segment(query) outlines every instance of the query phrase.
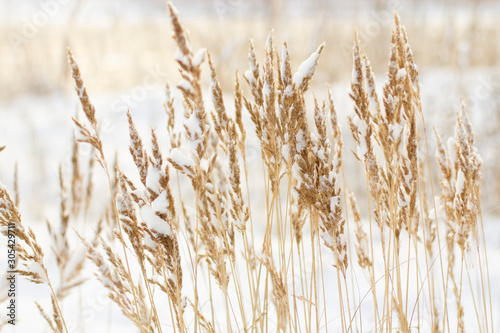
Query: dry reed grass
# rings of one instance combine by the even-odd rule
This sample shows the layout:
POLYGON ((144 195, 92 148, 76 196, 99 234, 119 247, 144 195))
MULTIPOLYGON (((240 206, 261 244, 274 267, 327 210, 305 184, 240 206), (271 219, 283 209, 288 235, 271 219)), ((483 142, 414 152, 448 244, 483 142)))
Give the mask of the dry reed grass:
MULTIPOLYGON (((176 74, 173 60, 165 57, 175 45, 163 37, 168 23, 163 20, 145 20, 137 22, 123 22, 114 19, 106 26, 90 24, 77 12, 72 14, 67 22, 52 22, 42 27, 34 37, 19 45, 12 43, 9 37, 12 33, 23 36, 23 25, 3 23, 0 27, 0 41, 5 47, 0 54, 0 75, 9 79, 0 84, 0 97, 7 99, 26 92, 47 93, 54 89, 66 89, 68 85, 67 75, 68 69, 65 62, 65 49, 69 43, 78 53, 86 69, 88 84, 98 90, 118 90, 138 84, 147 76, 152 64, 166 64, 160 69, 168 75, 176 74)), ((422 11, 411 3, 399 2, 399 6, 406 12, 413 14, 404 21, 413 39, 413 44, 418 53, 419 64, 428 68, 447 66, 458 69, 465 64, 474 67, 498 65, 500 49, 489 41, 498 39, 499 34, 498 27, 482 17, 482 11, 470 11, 470 17, 466 22, 462 19, 459 6, 450 6, 450 11, 443 11, 438 19, 434 19, 432 10, 439 8, 439 4, 422 11)), ((382 7, 379 11, 373 10, 345 17, 337 12, 334 20, 321 7, 315 17, 290 18, 285 16, 273 22, 279 40, 286 39, 298 58, 307 57, 308 48, 323 40, 330 45, 336 45, 325 50, 325 56, 334 61, 322 62, 319 68, 320 82, 329 82, 349 76, 350 35, 354 26, 362 27, 367 50, 376 69, 382 67, 386 60, 386 48, 389 44, 385 37, 390 31, 390 9, 382 7)), ((261 19, 253 19, 243 15, 243 17, 185 17, 195 44, 202 45, 213 52, 214 63, 225 88, 231 87, 234 68, 243 68, 248 31, 252 31, 257 45, 264 44, 269 22, 261 19)), ((12 16, 23 17, 26 13, 12 13, 12 16)), ((475 2, 474 6, 481 6, 482 2, 475 2)), ((357 10, 354 4, 351 10, 357 10)))
POLYGON ((250 68, 243 75, 251 94, 244 95, 237 72, 234 87, 234 114, 227 111, 213 61, 205 49, 195 52, 173 4, 168 4, 177 50, 175 57, 182 79, 177 87, 183 95, 185 119, 183 132, 175 132, 175 109, 168 84, 166 88, 165 111, 169 118, 166 128, 171 141, 166 149, 152 129, 150 145, 146 147, 131 115, 127 113, 130 137, 129 150, 140 182, 136 183, 117 166, 110 168, 99 132, 99 121, 73 54, 68 49, 68 57, 85 121, 73 118, 78 134, 73 149, 71 189, 60 172, 61 211, 60 224, 47 224, 60 276, 58 287, 50 283, 53 272, 46 269, 44 252, 30 228, 24 226, 17 205, 5 187, 0 188, 0 220, 4 229, 14 223, 18 240, 18 272, 33 282, 51 286, 52 313, 37 305, 53 332, 68 332, 59 303, 82 282, 83 259, 73 254, 68 234, 70 223, 87 212, 92 191, 93 160, 83 172, 77 151, 79 142, 92 145, 96 160, 107 176, 111 200, 105 221, 113 230, 109 236, 98 223, 93 237, 80 236, 89 260, 96 265, 96 274, 111 299, 141 332, 186 331, 315 331, 327 329, 335 318, 338 331, 362 330, 361 301, 354 291, 355 264, 365 273, 373 303, 373 332, 418 330, 429 320, 432 331, 464 331, 466 315, 462 302, 465 272, 469 280, 467 251, 477 251, 482 286, 474 297, 476 313, 468 317, 484 332, 493 331, 486 253, 482 241, 480 200, 481 160, 474 144, 474 136, 465 108, 458 110, 456 132, 447 152, 436 131, 444 218, 436 213, 439 202, 429 200, 428 193, 434 192, 429 156, 420 156, 417 147, 426 147, 426 131, 421 103, 419 76, 405 30, 397 14, 392 34, 387 79, 379 97, 372 66, 355 33, 351 93, 355 111, 349 118, 349 128, 358 149, 353 154, 364 165, 368 207, 363 207, 369 217, 367 234, 354 195, 345 188, 342 134, 330 91, 325 102, 314 99, 314 109, 308 110, 306 94, 326 44, 320 46, 293 72, 287 43, 278 52, 271 32, 266 40, 263 66, 258 63, 255 47, 251 41, 248 55, 250 68), (245 141, 250 132, 242 119, 243 107, 248 111, 261 147, 264 206, 256 213, 250 201, 245 141), (207 58, 210 77, 209 92, 214 110, 206 108, 201 67, 207 58), (172 175, 189 179, 192 189, 179 189, 179 197, 172 191, 172 175), (455 294, 455 308, 445 302, 444 310, 437 308, 436 299, 455 294), (336 280, 337 304, 333 304, 325 278, 336 280), (159 307, 159 297, 168 298, 169 311, 159 307), (455 250, 460 249, 459 270, 455 269, 455 250), (442 234, 436 225, 446 221, 447 231, 442 234), (415 300, 409 294, 412 287, 421 292, 415 300), (329 253, 335 261, 329 266, 323 260, 329 253), (256 238, 257 229, 262 227, 262 244, 256 238), (188 215, 186 207, 194 207, 194 216, 188 215), (348 204, 353 214, 352 220, 347 215, 348 204), (217 309, 219 298, 226 308, 217 309), (312 124, 308 119, 308 113, 314 114, 312 124), (445 236, 445 252, 440 241, 445 236))

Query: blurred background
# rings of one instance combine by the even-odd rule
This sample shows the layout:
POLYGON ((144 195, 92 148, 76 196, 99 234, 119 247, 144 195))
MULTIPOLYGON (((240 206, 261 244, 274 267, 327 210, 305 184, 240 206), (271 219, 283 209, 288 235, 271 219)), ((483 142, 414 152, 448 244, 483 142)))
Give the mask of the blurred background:
MULTIPOLYGON (((393 11, 397 10, 406 26, 417 62, 423 68, 466 70, 471 67, 496 67, 500 61, 500 33, 498 25, 500 18, 500 1, 488 1, 328 0, 252 0, 183 0, 173 1, 191 32, 193 45, 206 47, 212 54, 224 83, 232 82, 234 70, 246 68, 246 56, 249 38, 254 39, 256 45, 261 45, 270 28, 274 28, 277 43, 287 39, 295 59, 305 58, 321 41, 326 41, 328 46, 317 77, 319 82, 332 82, 350 76, 351 64, 350 54, 354 27, 358 28, 360 36, 375 69, 384 70, 393 21, 393 11)), ((174 49, 164 0, 1 0, 0 5, 0 44, 0 98, 11 98, 24 93, 44 94, 68 88, 65 48, 71 46, 85 69, 87 84, 96 90, 109 91, 137 85, 152 67, 158 66, 165 74, 176 73, 176 66, 171 67, 174 49)))
MULTIPOLYGON (((294 69, 322 42, 327 41, 313 83, 319 92, 326 92, 324 84, 330 83, 342 123, 352 108, 348 95, 352 66, 351 51, 355 26, 375 72, 381 90, 387 68, 389 47, 394 11, 399 13, 405 26, 421 75, 424 111, 429 131, 434 125, 444 137, 454 134, 455 112, 463 99, 474 122, 478 146, 484 161, 484 204, 488 213, 497 214, 500 170, 498 159, 500 110, 500 1, 310 0, 174 0, 190 36, 195 51, 203 46, 211 52, 222 87, 230 94, 233 87, 235 72, 243 73, 248 67, 248 39, 254 40, 258 57, 262 60, 265 39, 272 27, 278 51, 285 40, 288 44, 294 69)), ((58 164, 69 165, 71 158, 73 128, 70 119, 79 109, 66 57, 66 49, 69 45, 79 63, 86 86, 103 122, 103 138, 111 141, 107 146, 112 157, 117 145, 127 139, 124 111, 130 109, 146 133, 148 128, 163 126, 163 89, 167 80, 174 87, 180 77, 174 59, 175 50, 165 0, 0 0, 0 145, 8 147, 0 155, 0 177, 5 185, 12 186, 16 162, 19 170, 20 193, 36 218, 44 218, 48 213, 44 201, 57 202, 57 175, 58 164)), ((348 128, 344 126, 344 139, 349 140, 348 128)), ((204 67, 204 80, 208 87, 207 71, 204 67)), ((430 136, 431 156, 435 146, 430 136)), ((363 187, 352 182, 349 188, 363 187)))

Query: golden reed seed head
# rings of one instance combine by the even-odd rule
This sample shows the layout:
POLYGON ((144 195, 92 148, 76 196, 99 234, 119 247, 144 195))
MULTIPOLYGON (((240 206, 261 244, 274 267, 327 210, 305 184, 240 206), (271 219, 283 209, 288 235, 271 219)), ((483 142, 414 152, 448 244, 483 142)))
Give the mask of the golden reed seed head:
POLYGON ((82 78, 78 64, 74 58, 70 48, 68 48, 67 51, 68 59, 71 66, 72 73, 76 86, 76 91, 80 100, 82 107, 87 119, 95 130, 97 127, 97 121, 95 117, 95 108, 91 103, 82 78))

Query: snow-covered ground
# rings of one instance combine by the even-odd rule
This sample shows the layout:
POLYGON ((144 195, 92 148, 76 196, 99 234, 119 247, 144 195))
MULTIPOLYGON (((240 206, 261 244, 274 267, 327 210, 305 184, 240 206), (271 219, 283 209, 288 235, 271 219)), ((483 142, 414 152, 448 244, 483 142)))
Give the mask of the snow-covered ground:
MULTIPOLYGON (((17 161, 19 172, 20 209, 23 213, 24 223, 34 228, 42 244, 49 242, 45 228, 45 220, 57 222, 59 214, 58 168, 61 162, 63 171, 69 175, 71 164, 71 155, 73 128, 71 117, 75 115, 78 105, 76 94, 55 93, 47 96, 25 96, 6 102, 0 102, 0 146, 7 146, 0 154, 0 180, 12 190, 14 166, 17 161)), ((441 132, 451 134, 454 127, 454 112, 459 106, 461 96, 465 98, 470 107, 479 146, 487 169, 498 159, 497 138, 491 136, 486 130, 495 131, 491 120, 499 111, 496 96, 499 90, 499 73, 487 68, 463 73, 459 73, 449 70, 422 72, 423 106, 428 127, 436 126, 441 132)), ((167 119, 162 105, 164 97, 161 86, 148 89, 140 98, 129 98, 139 87, 113 93, 91 94, 92 101, 96 107, 98 117, 102 124, 102 137, 107 156, 112 158, 117 150, 120 164, 125 171, 134 169, 125 144, 129 143, 125 106, 127 102, 144 142, 148 142, 150 128, 157 128, 162 147, 168 147, 165 131, 167 119)), ((133 332, 138 331, 120 313, 116 306, 106 297, 106 292, 99 283, 92 278, 93 266, 89 264, 86 273, 91 278, 82 288, 72 293, 62 305, 69 326, 74 328, 73 332, 133 332)), ((7 327, 7 332, 47 331, 45 325, 34 304, 35 300, 48 307, 50 303, 49 290, 45 287, 32 284, 20 279, 17 286, 18 294, 17 302, 18 308, 16 327, 7 327)), ((495 216, 498 212, 493 204, 485 213, 484 224, 488 256, 490 261, 491 294, 493 314, 500 313, 500 286, 494 282, 500 278, 500 266, 493 263, 500 254, 500 219, 495 216)), ((349 82, 333 84, 334 99, 346 142, 345 157, 347 165, 357 165, 349 151, 349 134, 345 123, 352 106, 347 94, 349 82)), ((103 172, 97 167, 95 174, 96 189, 89 218, 96 218, 102 214, 107 192, 103 172)), ((259 143, 250 137, 247 150, 250 175, 256 177, 261 168, 259 143)), ((362 271, 355 269, 352 273, 356 278, 354 287, 356 296, 360 299, 369 291, 369 285, 362 271)), ((372 319, 371 301, 368 296, 362 303, 363 320, 369 326, 363 326, 362 331, 370 331, 372 319)), ((489 198, 488 202, 497 202, 498 195, 490 186, 496 178, 484 179, 487 192, 496 197, 489 198)), ((464 292, 465 314, 475 310, 469 293, 464 292)), ((478 273, 477 267, 470 267, 471 285, 476 289, 478 273)), ((332 281, 336 279, 335 269, 325 270, 325 281, 332 281)), ((336 295, 336 283, 328 283, 326 295, 336 295)), ((327 308, 330 313, 334 313, 338 304, 328 298, 327 308)), ((356 177, 347 176, 347 187, 356 188, 356 177)), ((83 161, 89 157, 89 151, 82 144, 80 156, 83 161)), ((54 264, 52 253, 46 251, 50 268, 54 264)), ((323 258, 326 267, 333 263, 333 258, 327 256, 323 258)), ((419 294, 413 289, 408 298, 414 301, 419 294)), ((254 207, 265 204, 257 198, 251 202, 254 207)), ((494 319, 495 328, 500 330, 500 316, 494 319)), ((263 194, 257 182, 253 182, 254 189, 263 194)), ((470 331, 474 331, 474 323, 466 322, 470 331)), ((5 250, 5 239, 1 238, 0 248, 5 250)), ((226 105, 232 104, 231 96, 227 95, 226 105)), ((420 330, 424 331, 429 323, 423 322, 420 330)), ((314 91, 323 91, 321 84, 314 91)), ((434 148, 431 141, 430 147, 432 156, 434 148)), ((329 319, 334 321, 338 318, 333 315, 329 319)), ((78 230, 83 226, 77 225, 74 229, 78 230)), ((313 101, 310 94, 307 100, 313 101)))
MULTIPOLYGON (((24 224, 31 226, 45 249, 49 270, 56 267, 46 226, 46 220, 58 225, 60 204, 58 171, 60 166, 68 181, 71 173, 72 144, 74 128, 71 118, 77 114, 79 103, 75 92, 52 92, 45 95, 28 94, 0 101, 0 146, 7 146, 0 154, 0 182, 12 190, 16 162, 18 167, 20 204, 24 224)), ((434 153, 433 125, 445 137, 452 135, 455 127, 455 114, 463 98, 471 115, 476 135, 476 144, 483 159, 483 207, 485 240, 488 257, 494 330, 500 327, 500 290, 500 266, 495 263, 500 254, 500 187, 498 183, 500 151, 500 70, 499 66, 471 67, 469 61, 475 56, 481 56, 490 51, 483 46, 472 50, 470 40, 454 46, 458 53, 458 68, 447 62, 453 55, 444 55, 440 61, 448 67, 421 69, 422 99, 431 159, 434 153)), ((118 22, 127 24, 154 20, 167 21, 165 3, 161 0, 136 1, 132 0, 84 1, 50 0, 0 1, 0 27, 27 34, 66 26, 69 22, 104 28, 118 22)), ((152 85, 143 85, 106 93, 94 92, 93 86, 88 86, 91 99, 96 108, 106 155, 112 164, 116 152, 121 169, 134 180, 136 171, 128 151, 129 139, 126 110, 130 110, 145 145, 149 148, 150 128, 156 128, 160 143, 167 156, 169 144, 166 133, 167 120, 164 107, 163 77, 152 85)), ((500 7, 499 1, 481 1, 477 7, 466 1, 460 6, 453 6, 446 2, 430 6, 426 1, 354 1, 315 1, 325 17, 339 19, 351 18, 357 24, 364 43, 376 42, 371 29, 389 29, 392 23, 392 11, 380 10, 376 5, 382 3, 395 7, 406 17, 423 21, 430 32, 433 26, 451 25, 437 31, 445 35, 442 40, 454 42, 454 21, 459 28, 469 27, 470 21, 480 17, 478 25, 496 24, 500 7)), ((107 292, 93 276, 94 266, 89 262, 84 271, 89 279, 82 287, 73 291, 63 303, 62 308, 70 332, 138 332, 135 327, 107 297, 107 292)), ((274 15, 265 1, 219 0, 180 1, 174 1, 184 17, 212 16, 220 20, 248 15, 261 19, 274 15)), ((35 305, 35 301, 50 310, 50 292, 46 286, 39 286, 19 278, 17 286, 17 318, 15 327, 8 325, 4 332, 50 332, 35 305)), ((363 170, 350 152, 354 148, 347 124, 347 115, 352 113, 352 103, 348 96, 350 82, 331 82, 336 109, 343 130, 346 186, 356 192, 364 190, 364 178, 359 176, 363 170)), ((75 247, 81 247, 73 229, 87 235, 92 233, 84 228, 85 224, 94 225, 105 211, 109 191, 104 173, 97 164, 93 175, 95 188, 87 221, 79 221, 70 227, 75 247)), ((351 297, 359 303, 363 323, 360 332, 373 330, 373 306, 366 274, 358 266, 349 271, 351 297)), ((336 274, 331 253, 325 249, 323 258, 326 302, 331 328, 339 327, 336 274)), ((262 179, 259 142, 252 134, 247 137, 247 156, 249 179, 262 179)), ((274 1, 284 17, 292 19, 318 13, 317 9, 309 11, 311 1, 274 1)), ((470 266, 471 283, 464 282, 463 302, 466 316, 475 311, 470 289, 478 296, 479 270, 477 266, 470 266)), ((259 215, 265 205, 263 184, 251 180, 252 212, 259 215)), ((312 83, 317 98, 325 98, 326 91, 319 79, 323 73, 318 73, 312 83)), ((100 67, 117 67, 116 71, 102 75, 119 75, 122 70, 116 56, 106 63, 97 61, 100 67)), ((4 259, 7 255, 6 239, 0 236, 0 272, 6 271, 4 259)), ((80 145, 79 158, 83 167, 91 156, 88 145, 80 145)), ((32 61, 31 66, 40 66, 35 52, 27 46, 23 56, 32 61)), ((379 90, 383 85, 385 68, 375 68, 379 90)), ((409 307, 413 307, 419 294, 417 288, 409 291, 409 307)), ((232 37, 224 42, 226 53, 234 52, 232 37)), ((256 226, 256 244, 262 244, 263 230, 256 226)), ((470 332, 478 331, 473 321, 466 319, 466 329, 470 332)), ((17 59, 15 54, 6 54, 8 47, 1 50, 4 59, 17 59)), ((164 317, 169 319, 167 302, 163 298, 158 304, 166 309, 164 317)), ((419 331, 430 331, 428 322, 423 320, 419 331)), ((425 58, 425 50, 415 50, 416 58, 425 58)), ((177 127, 182 128, 182 114, 179 107, 177 127)), ((453 296, 450 291, 448 302, 454 314, 453 296)), ((232 105, 231 95, 225 95, 226 107, 232 105)), ((181 177, 181 188, 189 188, 187 180, 181 177)), ((4 320, 5 306, 1 303, 0 321, 4 320)), ((374 263, 382 277, 382 261, 374 263)), ((6 286, 4 278, 0 283, 0 292, 4 293, 6 286)), ((307 104, 312 105, 313 95, 307 94, 307 104)), ((347 44, 345 63, 351 61, 347 44)), ((177 92, 176 106, 181 106, 182 100, 177 92)), ((209 305, 204 303, 202 311, 210 312, 209 305)), ((245 121, 250 128, 254 128, 246 115, 245 121)), ((472 262, 475 257, 473 252, 466 258, 472 262)), ((2 81, 15 80, 6 74, 2 81)), ((178 76, 169 79, 174 87, 178 76)), ((438 306, 443 306, 445 300, 438 298, 438 306)), ((421 303, 422 309, 429 306, 426 300, 421 303)), ((327 44, 326 49, 340 46, 327 44)), ((320 63, 331 61, 320 57, 320 63)), ((258 55, 263 50, 256 44, 258 55)), ((206 93, 208 109, 212 109, 206 93)), ((113 55, 120 53, 110 47, 113 55)), ((224 308, 223 302, 214 304, 224 308)), ((493 42, 487 47, 498 47, 493 42)), ((87 72, 82 68, 84 80, 87 72)), ((312 41, 305 37, 308 46, 312 41)), ((245 68, 237 68, 243 74, 245 68)))

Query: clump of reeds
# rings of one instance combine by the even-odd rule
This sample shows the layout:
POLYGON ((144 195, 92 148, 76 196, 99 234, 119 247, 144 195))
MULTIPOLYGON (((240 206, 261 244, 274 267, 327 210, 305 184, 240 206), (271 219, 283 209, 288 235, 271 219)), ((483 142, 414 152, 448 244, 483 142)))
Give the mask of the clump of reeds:
MULTIPOLYGON (((361 309, 366 295, 371 293, 373 308, 372 330, 379 332, 397 331, 408 332, 429 320, 432 331, 464 330, 465 314, 462 302, 463 269, 470 242, 474 242, 480 259, 480 157, 474 145, 472 126, 463 107, 457 114, 456 134, 447 152, 437 132, 437 154, 445 217, 437 216, 439 202, 429 200, 428 193, 434 193, 429 154, 425 157, 427 136, 421 104, 419 76, 404 26, 395 14, 386 83, 379 92, 371 65, 355 32, 351 89, 354 111, 347 120, 356 146, 355 157, 364 165, 368 205, 359 209, 354 193, 346 191, 342 132, 330 90, 325 102, 307 94, 325 44, 321 44, 294 72, 286 42, 279 53, 271 32, 267 40, 263 65, 258 63, 254 44, 250 41, 248 70, 243 74, 250 94, 246 95, 236 72, 234 91, 234 111, 228 107, 212 59, 204 48, 195 53, 175 8, 168 3, 177 48, 176 58, 182 79, 178 84, 184 103, 184 129, 177 132, 173 97, 167 83, 165 108, 169 143, 164 147, 155 130, 150 130, 151 143, 145 144, 130 111, 127 115, 130 138, 129 150, 137 175, 125 174, 119 166, 110 167, 100 138, 98 117, 86 89, 77 63, 70 50, 68 56, 86 122, 73 118, 78 133, 76 142, 90 144, 107 178, 111 199, 105 220, 113 232, 105 236, 100 223, 91 238, 80 235, 89 259, 96 267, 96 275, 122 313, 142 332, 183 331, 318 331, 335 324, 343 333, 363 328, 361 309), (265 205, 257 208, 250 201, 250 172, 246 154, 246 139, 254 134, 260 144, 263 174, 261 187, 265 205), (450 307, 439 309, 436 301, 449 295, 449 282, 456 300, 456 320, 453 324, 450 307), (359 272, 364 273, 369 286, 364 297, 353 288, 359 272), (204 96, 201 72, 207 59, 210 75, 209 96, 204 96), (447 226, 445 256, 437 225, 443 218, 447 226), (456 278, 454 247, 461 249, 461 274, 456 278), (160 296, 168 300, 169 310, 158 307, 160 296), (182 188, 178 180, 185 176, 192 188, 182 188), (255 134, 244 120, 244 108, 253 124, 255 134), (411 289, 420 290, 416 298, 410 294, 411 289), (336 281, 333 290, 325 279, 336 281), (346 206, 350 206, 353 217, 349 219, 346 206), (205 103, 210 97, 214 108, 205 103), (325 266, 325 258, 333 260, 325 266)), ((60 225, 48 224, 61 281, 59 288, 52 288, 42 249, 33 232, 22 224, 19 210, 5 187, 0 188, 2 227, 14 222, 19 240, 19 273, 36 283, 47 283, 52 289, 53 317, 39 307, 53 332, 67 332, 59 303, 71 289, 80 285, 83 260, 72 261, 69 240, 70 221, 88 210, 92 189, 92 161, 86 186, 79 166, 78 145, 74 145, 70 190, 60 172, 61 208, 60 225)), ((487 308, 489 289, 481 275, 481 292, 482 314, 476 313, 477 325, 489 331, 492 314, 487 308)), ((481 274, 485 263, 480 261, 481 274)))

